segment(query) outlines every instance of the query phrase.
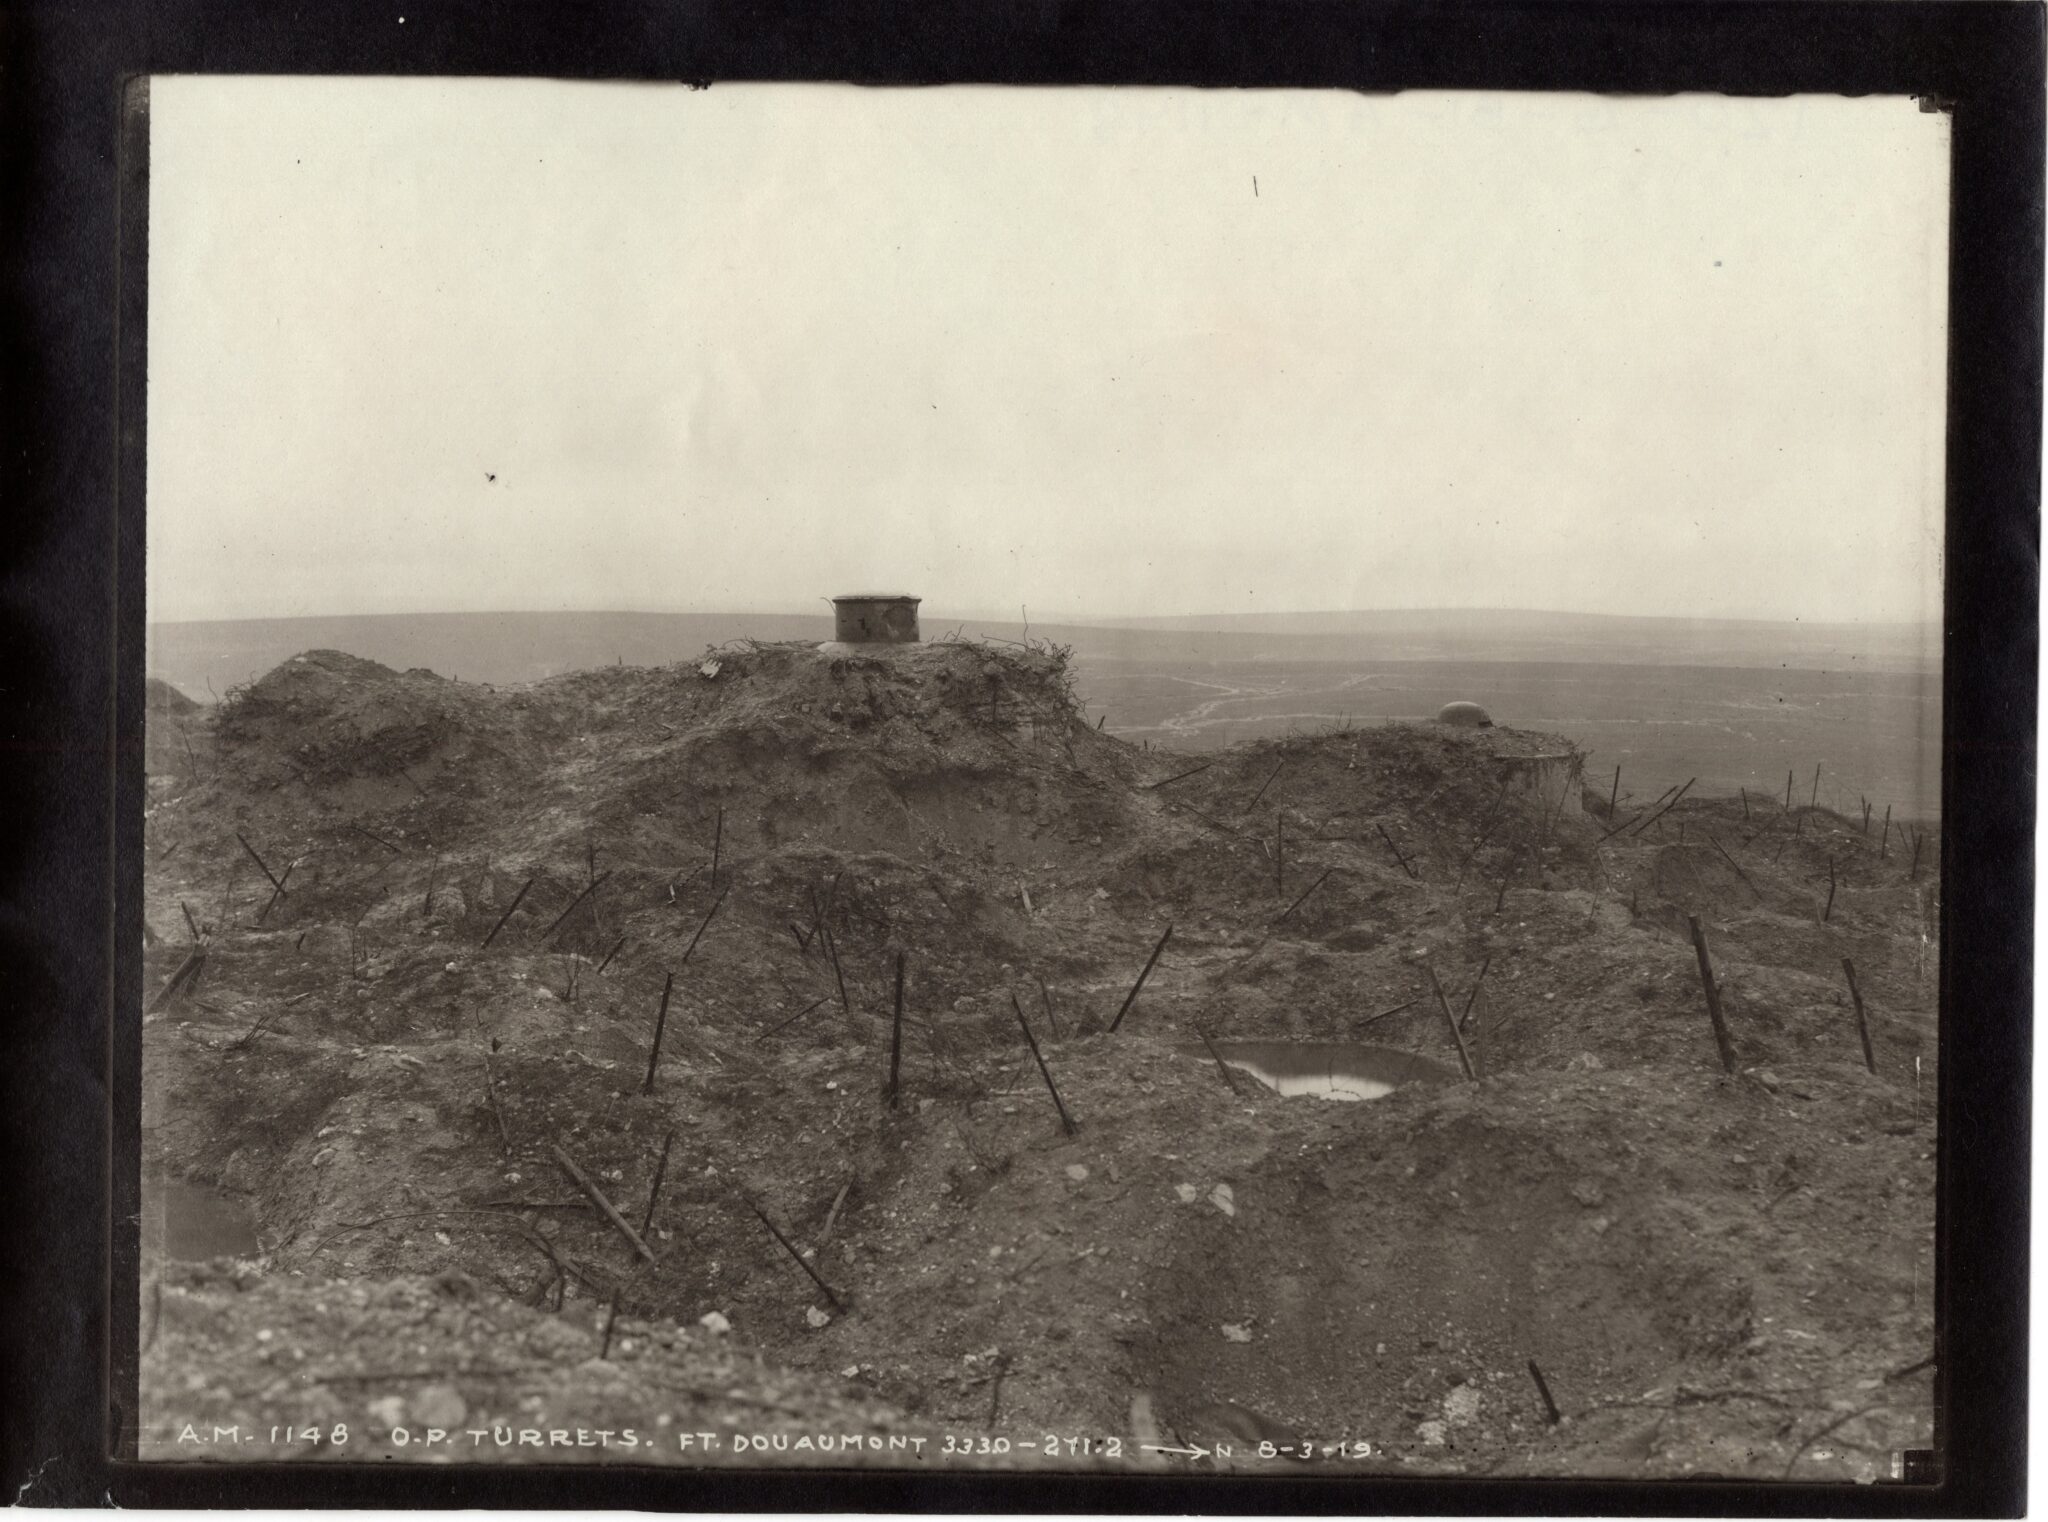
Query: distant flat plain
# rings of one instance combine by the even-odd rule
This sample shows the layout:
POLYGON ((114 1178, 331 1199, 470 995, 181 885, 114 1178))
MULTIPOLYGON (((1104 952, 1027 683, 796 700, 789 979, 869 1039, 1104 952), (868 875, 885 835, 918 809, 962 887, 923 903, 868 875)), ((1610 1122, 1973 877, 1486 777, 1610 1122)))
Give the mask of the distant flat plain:
MULTIPOLYGON (((1789 770, 1796 802, 1808 800, 1820 765, 1819 802, 1855 816, 1862 796, 1901 819, 1940 816, 1940 658, 1937 632, 1920 625, 1829 626, 1430 609, 1426 611, 1032 625, 1027 632, 1074 648, 1078 696, 1108 733, 1197 752, 1256 738, 1427 717, 1455 698, 1482 703, 1499 724, 1564 734, 1589 752, 1588 776, 1606 782, 1619 764, 1623 796, 1645 800, 1696 775, 1700 790, 1783 799, 1789 770)), ((497 684, 526 682, 602 664, 667 665, 729 639, 829 639, 829 615, 559 613, 393 615, 151 624, 147 668, 203 702, 307 649, 334 648, 391 665, 497 684)), ((924 637, 1022 638, 1022 622, 949 619, 925 613, 924 637)))

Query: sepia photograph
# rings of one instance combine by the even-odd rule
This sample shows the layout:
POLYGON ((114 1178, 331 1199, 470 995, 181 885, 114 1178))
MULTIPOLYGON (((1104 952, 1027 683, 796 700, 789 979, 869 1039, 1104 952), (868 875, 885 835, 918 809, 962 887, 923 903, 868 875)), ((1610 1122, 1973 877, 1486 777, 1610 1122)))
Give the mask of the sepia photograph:
POLYGON ((141 757, 140 1133, 125 1457, 149 1464, 475 1466, 1881 1484, 1941 1474, 1936 1161, 1943 1132, 1944 634, 1952 113, 1933 96, 959 86, 156 73, 129 86, 147 136, 146 730, 141 757))

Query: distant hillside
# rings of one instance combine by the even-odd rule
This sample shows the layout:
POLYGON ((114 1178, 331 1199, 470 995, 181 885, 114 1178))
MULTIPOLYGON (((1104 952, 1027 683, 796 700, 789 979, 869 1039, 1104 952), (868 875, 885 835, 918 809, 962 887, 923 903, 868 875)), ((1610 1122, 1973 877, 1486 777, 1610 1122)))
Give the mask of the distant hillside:
POLYGON ((1899 622, 1858 624, 1638 617, 1498 609, 1428 609, 1207 615, 1100 620, 1106 628, 1152 631, 1214 631, 1242 637, 1268 636, 1309 640, 1387 659, 1591 661, 1714 666, 1919 671, 1939 668, 1941 641, 1938 625, 1899 622))
POLYGON ((343 616, 150 624, 147 670, 204 701, 267 672, 292 655, 311 649, 337 649, 397 669, 426 668, 444 676, 497 684, 528 682, 567 672, 615 664, 662 665, 700 653, 707 645, 745 636, 768 641, 830 637, 830 615, 690 615, 576 611, 343 616))
MULTIPOLYGON (((1071 645, 1085 661, 1188 665, 1252 662, 1560 662, 1922 672, 1939 669, 1938 631, 1910 625, 1810 625, 1487 611, 1428 610, 1107 621, 1093 625, 1031 624, 1029 634, 1071 645)), ((746 637, 767 641, 830 638, 829 614, 687 614, 572 611, 350 616, 151 624, 147 669, 202 702, 262 674, 293 654, 316 648, 339 649, 402 670, 418 667, 470 681, 513 684, 604 665, 662 665, 696 655, 709 645, 746 637)), ((1017 639, 1026 631, 1020 622, 955 620, 927 609, 921 622, 927 641, 951 634, 1017 639)))

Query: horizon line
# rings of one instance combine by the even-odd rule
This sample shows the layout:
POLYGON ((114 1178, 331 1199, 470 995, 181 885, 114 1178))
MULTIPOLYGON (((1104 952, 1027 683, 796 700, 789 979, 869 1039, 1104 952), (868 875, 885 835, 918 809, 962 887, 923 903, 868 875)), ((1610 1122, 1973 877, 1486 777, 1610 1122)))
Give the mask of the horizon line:
MULTIPOLYGON (((1464 614, 1509 615, 1676 624, 1771 624, 1817 628, 1894 629, 1941 629, 1943 619, 1885 618, 1853 619, 1654 613, 1616 613, 1547 608, 1462 605, 1342 608, 1306 608, 1230 613, 1113 614, 1097 612, 1050 616, 1042 621, 1045 626, 1102 627, 1182 621, 1240 621, 1259 619, 1368 616, 1394 614, 1464 614)), ((624 607, 501 608, 481 609, 427 609, 211 616, 145 617, 145 626, 313 621, 327 619, 426 618, 529 616, 618 616, 719 618, 774 617, 831 619, 830 610, 739 608, 703 609, 624 607)), ((1041 621, 998 614, 925 609, 920 617, 933 623, 960 622, 1027 624, 1041 621)))

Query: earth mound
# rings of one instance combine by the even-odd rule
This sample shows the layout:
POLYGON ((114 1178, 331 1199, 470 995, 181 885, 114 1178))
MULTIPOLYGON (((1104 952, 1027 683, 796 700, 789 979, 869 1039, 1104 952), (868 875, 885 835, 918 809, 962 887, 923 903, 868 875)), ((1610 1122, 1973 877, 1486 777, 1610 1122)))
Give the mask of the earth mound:
MULTIPOLYGON (((245 1302, 304 1326, 306 1354, 387 1334, 425 1281, 462 1275, 493 1303, 491 1335, 531 1349, 530 1326, 575 1322, 574 1338, 516 1372, 529 1427, 573 1427, 652 1346, 717 1316, 798 1417, 916 1426, 967 1466, 1260 1466, 1193 1430, 1228 1409, 1304 1435, 1317 1465, 1396 1472, 1867 1476, 1927 1435, 1932 1231, 1936 861, 1830 814, 1691 795, 1593 801, 1568 739, 1426 723, 1296 736, 1199 757, 1131 747, 1084 722, 1059 648, 942 641, 894 648, 739 643, 666 668, 608 667, 505 690, 310 651, 205 713, 197 766, 165 777, 148 819, 144 1130, 150 1170, 245 1203, 262 1243, 243 1302, 207 1279, 149 1370, 147 1434, 195 1399, 227 1414, 295 1400, 395 1457, 405 1380, 306 1380, 221 1330, 245 1302), (1359 1104, 1284 1097, 1210 1056, 1209 1043, 1290 1041, 1393 1047, 1457 1076, 1359 1104), (635 1348, 590 1367, 591 1331, 614 1307, 635 1348), (1734 1058, 1724 1070, 1702 993, 1698 924, 1734 1058)), ((759 1389, 712 1380, 688 1421, 747 1431, 759 1389)), ((450 1359, 465 1409, 507 1413, 493 1366, 450 1359)))
POLYGON ((155 1282, 145 1313, 144 1379, 175 1387, 189 1370, 255 1351, 264 1377, 236 1389, 203 1382, 184 1405, 184 1422, 143 1434, 142 1460, 189 1461, 253 1441, 268 1461, 360 1461, 366 1415, 390 1448, 437 1462, 606 1463, 741 1465, 775 1462, 840 1468, 915 1461, 925 1442, 902 1417, 847 1380, 759 1371, 718 1325, 683 1327, 599 1313, 547 1314, 509 1301, 459 1273, 371 1282, 270 1279, 226 1264, 173 1266, 155 1282), (700 1436, 704 1423, 740 1409, 747 1413, 744 1444, 736 1431, 714 1446, 700 1436))
POLYGON ((145 707, 150 714, 180 715, 194 713, 202 706, 170 683, 158 677, 147 677, 145 687, 145 707))

